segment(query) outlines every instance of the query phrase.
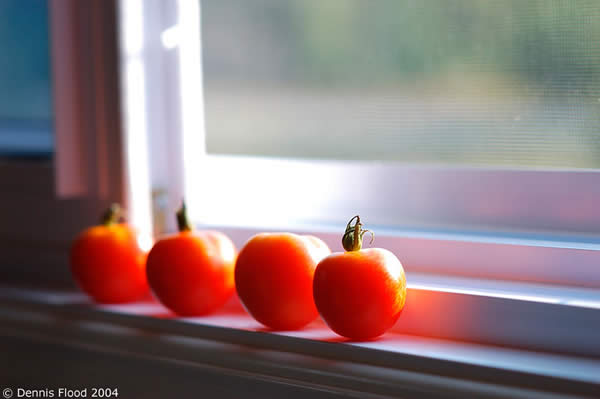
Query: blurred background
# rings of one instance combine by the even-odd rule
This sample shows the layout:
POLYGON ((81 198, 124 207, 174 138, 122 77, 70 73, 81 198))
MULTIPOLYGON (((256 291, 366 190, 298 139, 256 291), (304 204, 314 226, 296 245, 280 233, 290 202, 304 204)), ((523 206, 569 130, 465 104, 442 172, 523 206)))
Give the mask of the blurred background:
POLYGON ((600 168, 600 50, 597 39, 600 34, 600 4, 595 0, 559 1, 533 0, 500 0, 489 2, 470 0, 396 1, 320 0, 202 1, 202 32, 207 152, 212 153, 301 158, 315 158, 549 168, 600 168))
POLYGON ((53 151, 53 117, 51 83, 50 76, 48 7, 47 0, 32 0, 23 2, 18 0, 1 0, 0 5, 0 46, 3 55, 0 61, 0 157, 38 157, 47 158, 51 156, 53 151))

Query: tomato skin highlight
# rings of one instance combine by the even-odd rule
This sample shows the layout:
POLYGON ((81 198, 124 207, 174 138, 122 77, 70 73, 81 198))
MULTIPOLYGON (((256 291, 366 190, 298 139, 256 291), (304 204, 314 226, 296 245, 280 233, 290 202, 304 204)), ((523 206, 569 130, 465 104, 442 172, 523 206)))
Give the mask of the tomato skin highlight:
POLYGON ((176 314, 183 316, 199 316, 208 314, 219 308, 230 298, 234 291, 234 270, 236 254, 234 245, 226 235, 215 231, 182 231, 172 236, 159 240, 151 250, 148 256, 146 272, 151 289, 160 302, 176 314))
POLYGON ((82 232, 74 241, 70 251, 70 266, 73 277, 78 286, 96 302, 108 304, 113 303, 124 303, 137 300, 148 294, 149 290, 146 278, 145 269, 146 254, 138 245, 135 233, 132 228, 125 224, 110 224, 90 227, 82 232))
POLYGON ((324 242, 313 236, 303 236, 290 233, 261 233, 251 238, 244 246, 240 252, 236 263, 235 274, 236 289, 242 303, 249 314, 262 324, 275 330, 297 330, 319 317, 312 295, 312 281, 317 262, 331 252, 324 242))
POLYGON ((402 265, 395 255, 387 250, 379 248, 372 248, 342 253, 334 253, 319 262, 315 272, 313 286, 314 301, 321 316, 328 326, 339 335, 355 340, 366 340, 380 336, 393 326, 398 319, 404 306, 406 298, 406 278, 402 265))

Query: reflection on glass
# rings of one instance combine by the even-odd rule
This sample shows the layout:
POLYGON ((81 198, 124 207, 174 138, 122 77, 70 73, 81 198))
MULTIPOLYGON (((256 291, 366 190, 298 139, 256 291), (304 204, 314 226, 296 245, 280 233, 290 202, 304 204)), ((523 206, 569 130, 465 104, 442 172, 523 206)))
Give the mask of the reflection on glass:
POLYGON ((600 168, 600 3, 596 0, 575 0, 570 2, 505 0, 485 2, 476 0, 436 1, 382 0, 288 0, 211 0, 202 2, 202 30, 207 146, 208 153, 239 154, 284 157, 520 166, 600 168))

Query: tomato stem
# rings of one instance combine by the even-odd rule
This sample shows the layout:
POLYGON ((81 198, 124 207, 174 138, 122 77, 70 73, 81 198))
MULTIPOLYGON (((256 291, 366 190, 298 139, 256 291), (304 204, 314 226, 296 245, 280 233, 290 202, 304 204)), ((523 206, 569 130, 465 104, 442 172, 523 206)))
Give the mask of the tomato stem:
POLYGON ((344 249, 349 252, 352 251, 357 251, 361 250, 363 237, 366 232, 369 232, 371 235, 371 239, 370 244, 372 244, 374 240, 374 233, 367 229, 363 229, 362 226, 359 215, 357 215, 351 218, 346 227, 346 229, 342 239, 342 244, 344 249), (351 223, 356 220, 354 225, 351 223))
POLYGON ((181 232, 188 231, 192 231, 193 227, 191 222, 188 217, 186 205, 184 200, 182 200, 182 204, 180 208, 176 213, 176 214, 178 229, 181 232))
POLYGON ((105 226, 109 226, 113 224, 118 223, 123 213, 122 209, 118 203, 114 203, 101 215, 100 223, 105 226))

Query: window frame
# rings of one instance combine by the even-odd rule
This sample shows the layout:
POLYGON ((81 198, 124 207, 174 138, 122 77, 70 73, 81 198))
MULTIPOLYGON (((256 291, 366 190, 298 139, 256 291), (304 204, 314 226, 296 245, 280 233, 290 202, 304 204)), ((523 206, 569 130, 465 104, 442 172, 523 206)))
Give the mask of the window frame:
POLYGON ((593 203, 600 198, 600 172, 593 170, 554 170, 425 166, 369 162, 261 158, 206 154, 201 110, 191 115, 190 103, 202 110, 203 97, 189 92, 201 93, 202 80, 185 80, 202 69, 181 66, 183 60, 200 62, 199 19, 191 18, 190 1, 161 2, 162 13, 150 3, 144 3, 146 47, 140 57, 146 64, 146 84, 163 86, 163 108, 154 104, 148 111, 149 119, 163 122, 148 124, 151 167, 148 174, 154 197, 155 230, 164 233, 176 230, 173 216, 184 194, 192 220, 202 228, 216 229, 226 233, 240 249, 248 238, 261 231, 288 231, 319 236, 335 251, 341 251, 341 235, 347 219, 358 213, 369 228, 376 231, 375 244, 396 253, 406 269, 409 288, 421 302, 438 304, 429 314, 452 314, 458 318, 465 307, 477 317, 477 323, 442 326, 434 321, 413 317, 410 326, 399 325, 393 328, 403 333, 547 350, 558 347, 581 354, 593 339, 587 335, 586 317, 595 317, 598 312, 600 277, 595 271, 600 258, 599 215, 593 213, 593 203), (535 284, 558 287, 567 291, 563 299, 532 294, 535 284), (177 48, 160 47, 160 39, 167 30, 178 35, 188 32, 186 39, 180 37, 177 48), (572 326, 572 340, 561 341, 561 332, 547 333, 555 323, 572 326), (569 296, 569 286, 587 289, 588 300, 583 302, 569 296), (495 329, 495 314, 502 314, 506 322, 506 328, 500 333, 495 329), (487 284, 497 284, 499 288, 495 293, 482 289, 487 284), (453 313, 441 305, 450 303, 460 311, 453 313), (180 101, 188 101, 188 108, 180 106, 180 101))
POLYGON ((397 254, 409 272, 430 273, 600 288, 600 276, 593 271, 600 260, 600 213, 594 211, 600 200, 600 171, 584 169, 505 168, 423 165, 382 162, 286 159, 207 154, 204 142, 203 102, 202 89, 202 79, 189 77, 201 70, 201 38, 200 19, 191 17, 190 5, 198 2, 172 1, 155 5, 147 3, 146 43, 150 46, 144 56, 148 71, 146 83, 163 87, 163 106, 155 104, 148 110, 154 122, 149 126, 151 167, 149 179, 154 195, 155 232, 175 231, 173 214, 185 196, 192 220, 199 225, 224 230, 238 238, 236 244, 240 247, 250 235, 261 230, 290 230, 323 236, 333 250, 340 250, 339 235, 350 217, 358 213, 369 228, 377 233, 375 245, 389 248, 397 254), (175 31, 178 46, 170 49, 160 45, 160 37, 168 30, 175 31), (190 104, 195 105, 196 113, 190 112, 190 104), (195 70, 190 63, 197 63, 195 70))

